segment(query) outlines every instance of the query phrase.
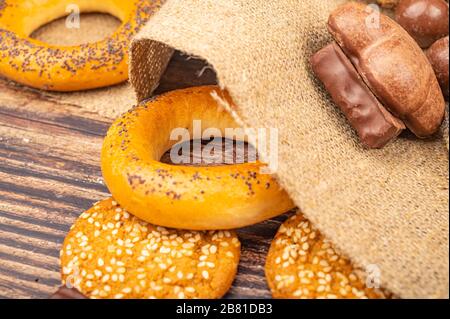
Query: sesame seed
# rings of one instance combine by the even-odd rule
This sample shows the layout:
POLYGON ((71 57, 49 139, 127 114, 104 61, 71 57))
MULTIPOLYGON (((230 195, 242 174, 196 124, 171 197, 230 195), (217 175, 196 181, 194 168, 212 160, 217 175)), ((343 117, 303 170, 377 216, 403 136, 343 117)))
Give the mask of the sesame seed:
POLYGON ((195 245, 192 243, 183 243, 182 246, 182 248, 186 249, 190 249, 194 247, 195 245))
POLYGON ((166 254, 171 252, 171 249, 167 247, 164 247, 164 246, 160 248, 159 252, 163 254, 166 254))
POLYGON ((234 256, 234 255, 231 251, 227 251, 226 254, 227 257, 229 257, 233 258, 234 256))
POLYGON ((202 271, 202 276, 204 279, 208 279, 209 277, 209 272, 205 270, 202 271))
POLYGON ((141 273, 137 275, 137 279, 142 279, 146 278, 146 274, 145 273, 141 273))

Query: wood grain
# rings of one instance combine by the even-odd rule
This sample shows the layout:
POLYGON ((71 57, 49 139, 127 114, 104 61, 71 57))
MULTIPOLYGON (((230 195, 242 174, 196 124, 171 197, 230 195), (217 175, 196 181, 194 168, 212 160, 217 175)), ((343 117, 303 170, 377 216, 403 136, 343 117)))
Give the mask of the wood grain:
MULTIPOLYGON (((109 196, 102 179, 99 163, 102 141, 112 119, 104 118, 75 105, 66 105, 47 99, 45 94, 0 79, 0 298, 46 298, 55 291, 60 282, 59 267, 59 250, 65 235, 76 218, 94 202, 109 196)), ((242 244, 242 255, 237 277, 227 298, 270 298, 264 275, 264 261, 270 242, 280 223, 286 216, 281 217, 238 231, 242 244)), ((177 52, 165 74, 157 93, 190 86, 216 83, 215 76, 203 61, 188 58, 177 52)))

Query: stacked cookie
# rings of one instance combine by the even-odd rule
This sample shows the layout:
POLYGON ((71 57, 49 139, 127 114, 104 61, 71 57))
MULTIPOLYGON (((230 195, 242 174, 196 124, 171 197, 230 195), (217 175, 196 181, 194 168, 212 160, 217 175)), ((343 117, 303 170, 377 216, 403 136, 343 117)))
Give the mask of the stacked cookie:
POLYGON ((224 295, 232 284, 236 272, 240 254, 240 243, 234 231, 209 231, 203 232, 168 229, 150 224, 128 213, 116 202, 110 198, 97 203, 89 210, 83 213, 72 227, 64 242, 61 252, 61 271, 63 284, 73 286, 89 298, 146 298, 218 298, 224 295))

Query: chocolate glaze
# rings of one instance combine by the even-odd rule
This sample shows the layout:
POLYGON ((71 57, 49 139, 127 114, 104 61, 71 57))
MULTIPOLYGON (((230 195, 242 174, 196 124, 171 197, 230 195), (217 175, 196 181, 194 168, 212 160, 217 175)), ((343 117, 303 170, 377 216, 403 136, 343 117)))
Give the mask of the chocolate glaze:
POLYGON ((427 50, 426 54, 434 70, 442 90, 444 94, 448 99, 449 95, 449 36, 448 36, 437 41, 427 50))
POLYGON ((426 138, 434 134, 439 128, 444 117, 445 104, 442 92, 431 65, 423 51, 412 37, 399 25, 384 14, 380 14, 373 8, 357 2, 349 2, 339 7, 330 14, 328 22, 328 29, 330 33, 356 68, 358 73, 383 106, 399 119, 419 138, 426 138), (374 15, 378 17, 375 22, 371 22, 374 15))
POLYGON ((385 109, 366 85, 359 75, 355 68, 339 46, 334 42, 316 53, 311 60, 312 67, 316 75, 322 82, 334 101, 340 108, 348 120, 357 132, 359 137, 363 144, 370 148, 381 148, 398 135, 405 127, 402 121, 394 116, 385 109))
POLYGON ((77 289, 73 288, 69 288, 62 286, 49 298, 52 299, 88 299, 87 297, 80 293, 77 289))
POLYGON ((449 5, 443 0, 402 0, 396 8, 395 17, 396 21, 413 37, 422 48, 427 48, 439 39, 449 34, 449 5))

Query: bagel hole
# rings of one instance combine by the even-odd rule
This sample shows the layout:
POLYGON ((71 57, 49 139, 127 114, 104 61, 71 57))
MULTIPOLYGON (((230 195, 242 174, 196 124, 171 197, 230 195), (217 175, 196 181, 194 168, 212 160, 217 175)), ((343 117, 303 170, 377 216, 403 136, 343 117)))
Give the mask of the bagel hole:
POLYGON ((121 23, 119 19, 110 14, 98 13, 81 13, 80 18, 80 23, 79 28, 70 28, 66 27, 66 22, 67 16, 62 18, 57 19, 46 24, 33 31, 30 37, 43 42, 54 45, 66 46, 77 45, 96 42, 101 40, 113 34, 117 30, 121 23))
POLYGON ((171 156, 171 149, 164 153, 160 160, 161 162, 174 165, 195 166, 217 166, 239 164, 250 162, 255 162, 258 158, 257 152, 253 146, 246 142, 233 140, 225 138, 212 138, 208 140, 191 140, 176 144, 174 147, 179 146, 178 151, 178 156, 182 159, 182 163, 173 163, 171 156), (200 146, 199 151, 194 151, 194 142, 198 142, 200 146), (182 146, 189 147, 189 152, 185 152, 188 154, 183 154, 182 150, 182 146))
POLYGON ((179 89, 187 88, 195 86, 212 85, 217 85, 218 82, 215 69, 205 60, 187 55, 179 51, 176 50, 170 61, 168 66, 163 74, 159 85, 153 94, 157 95, 174 90, 179 89))

